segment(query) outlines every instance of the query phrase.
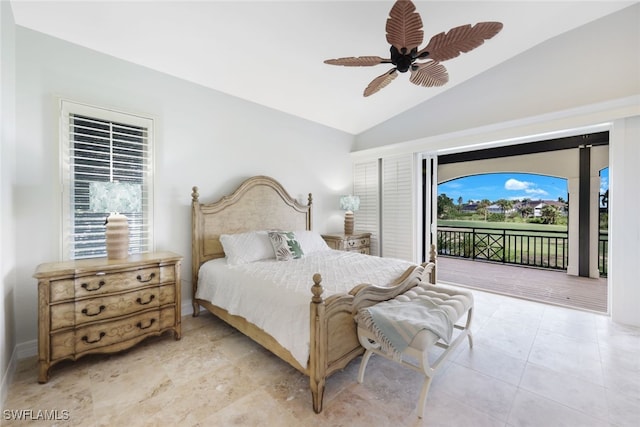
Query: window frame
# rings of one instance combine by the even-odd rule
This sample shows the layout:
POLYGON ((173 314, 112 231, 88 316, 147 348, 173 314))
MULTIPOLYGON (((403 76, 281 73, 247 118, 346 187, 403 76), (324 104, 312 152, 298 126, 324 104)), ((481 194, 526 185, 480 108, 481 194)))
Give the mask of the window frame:
POLYGON ((59 98, 59 165, 61 189, 61 199, 60 250, 61 260, 71 260, 106 256, 106 246, 104 254, 77 256, 76 245, 74 234, 75 216, 72 209, 74 205, 74 181, 72 168, 73 160, 71 156, 72 144, 70 129, 72 125, 70 119, 71 115, 77 115, 86 116, 98 120, 145 128, 147 133, 146 151, 143 156, 142 177, 142 185, 147 201, 143 202, 142 227, 146 234, 147 245, 130 253, 139 253, 153 251, 155 246, 153 229, 154 207, 154 172, 155 168, 154 143, 154 119, 138 114, 124 112, 109 108, 95 106, 67 99, 59 98))

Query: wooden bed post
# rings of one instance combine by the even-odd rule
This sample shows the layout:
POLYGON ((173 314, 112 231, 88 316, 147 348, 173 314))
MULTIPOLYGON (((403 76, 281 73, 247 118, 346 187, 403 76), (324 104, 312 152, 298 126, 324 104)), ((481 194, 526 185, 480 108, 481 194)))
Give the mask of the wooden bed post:
POLYGON ((309 192, 307 201, 308 213, 306 228, 307 230, 311 230, 312 228, 312 209, 311 209, 313 201, 312 193, 310 193, 309 192))
POLYGON ((321 296, 324 290, 320 283, 322 280, 320 273, 316 273, 313 277, 314 284, 311 288, 313 295, 310 305, 310 352, 309 369, 310 385, 314 412, 319 414, 322 410, 323 397, 326 379, 327 363, 327 335, 325 314, 326 306, 321 296))
MULTIPOLYGON (((432 244, 430 248, 429 257, 429 262, 436 264, 436 245, 432 244)), ((431 273, 430 276, 430 283, 435 285, 436 284, 437 276, 436 278, 437 272, 437 268, 434 268, 431 273)))
POLYGON ((192 295, 193 317, 197 317, 199 315, 200 307, 195 298, 197 289, 198 273, 201 262, 199 257, 200 251, 199 249, 201 232, 201 227, 199 213, 199 195, 197 186, 193 186, 191 195, 192 197, 192 295))

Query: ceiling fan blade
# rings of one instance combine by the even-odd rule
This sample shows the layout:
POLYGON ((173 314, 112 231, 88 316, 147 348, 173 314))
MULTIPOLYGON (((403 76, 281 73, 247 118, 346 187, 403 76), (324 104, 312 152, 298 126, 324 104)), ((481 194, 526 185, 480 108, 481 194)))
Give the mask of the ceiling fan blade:
POLYGON ((399 0, 393 5, 386 23, 386 38, 389 44, 393 45, 400 53, 407 53, 422 44, 424 35, 422 28, 423 26, 421 18, 412 2, 407 0, 399 0), (406 52, 402 52, 402 48, 406 48, 406 52))
POLYGON ((503 28, 503 24, 499 22, 480 22, 473 26, 469 24, 453 28, 446 33, 443 32, 433 36, 426 47, 418 52, 419 55, 428 52, 428 58, 437 61, 443 61, 457 57, 462 53, 468 52, 480 46, 487 40, 495 36, 503 28))
POLYGON ((427 87, 442 86, 448 82, 449 78, 446 68, 438 62, 434 61, 430 61, 416 65, 414 64, 411 69, 410 81, 415 84, 420 86, 427 87))
POLYGON ((378 56, 363 56, 359 57, 348 57, 333 59, 329 59, 324 61, 324 63, 332 65, 353 66, 372 66, 377 65, 383 63, 389 63, 392 61, 389 59, 382 58, 378 56))
POLYGON ((371 95, 377 92, 386 86, 393 80, 397 77, 398 73, 396 68, 394 68, 382 75, 375 78, 367 87, 364 91, 364 96, 366 97, 371 95))

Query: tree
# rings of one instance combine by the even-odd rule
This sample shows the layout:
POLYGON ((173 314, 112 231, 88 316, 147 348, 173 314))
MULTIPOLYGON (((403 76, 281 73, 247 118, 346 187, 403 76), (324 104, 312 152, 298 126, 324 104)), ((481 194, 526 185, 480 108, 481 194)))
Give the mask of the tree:
POLYGON ((453 209, 455 209, 454 205, 453 200, 444 193, 438 195, 437 204, 437 213, 438 217, 444 219, 449 217, 453 209))
POLYGON ((507 210, 512 208, 513 204, 513 201, 505 199, 500 199, 494 203, 499 206, 501 208, 503 216, 506 217, 506 212, 507 210))
POLYGON ((551 205, 546 205, 542 208, 541 213, 541 215, 542 219, 545 224, 555 224, 559 215, 559 213, 558 209, 551 205))
POLYGON ((522 205, 519 210, 520 214, 522 218, 527 218, 531 217, 534 213, 534 208, 527 204, 526 205, 522 205))
POLYGON ((487 199, 483 199, 482 201, 478 202, 477 207, 477 212, 483 214, 484 216, 484 220, 487 221, 488 211, 488 207, 492 204, 490 203, 492 202, 487 199))

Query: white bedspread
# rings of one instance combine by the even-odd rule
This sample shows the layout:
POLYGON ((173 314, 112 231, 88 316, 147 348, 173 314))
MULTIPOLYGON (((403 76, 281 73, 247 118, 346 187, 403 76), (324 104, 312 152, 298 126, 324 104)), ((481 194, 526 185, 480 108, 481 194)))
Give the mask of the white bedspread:
POLYGON ((330 250, 311 253, 298 260, 283 261, 267 260, 229 267, 224 259, 213 260, 201 265, 196 297, 208 301, 232 314, 241 316, 270 334, 285 348, 289 350, 302 367, 306 367, 309 355, 310 328, 309 309, 313 274, 318 273, 322 274, 323 298, 338 293, 346 293, 358 284, 366 283, 384 287, 391 283, 409 268, 413 263, 401 260, 362 255, 358 253, 330 250))

